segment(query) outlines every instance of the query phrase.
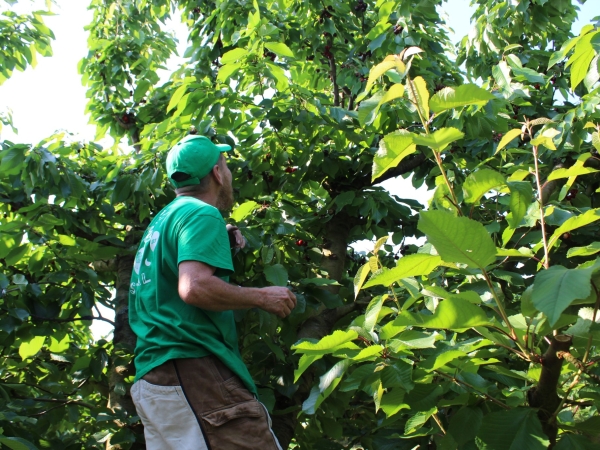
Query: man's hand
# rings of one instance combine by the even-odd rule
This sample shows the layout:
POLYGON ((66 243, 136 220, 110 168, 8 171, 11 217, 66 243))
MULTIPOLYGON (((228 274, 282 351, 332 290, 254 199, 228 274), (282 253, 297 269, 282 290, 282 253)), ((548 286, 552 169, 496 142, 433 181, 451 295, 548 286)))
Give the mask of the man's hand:
POLYGON ((240 248, 240 249, 245 247, 245 240, 242 235, 238 227, 233 225, 227 224, 226 227, 229 236, 230 244, 231 248, 240 248))
POLYGON ((260 308, 266 311, 274 314, 282 318, 284 318, 288 316, 296 305, 296 296, 289 289, 285 287, 272 286, 259 289, 262 300, 260 308))

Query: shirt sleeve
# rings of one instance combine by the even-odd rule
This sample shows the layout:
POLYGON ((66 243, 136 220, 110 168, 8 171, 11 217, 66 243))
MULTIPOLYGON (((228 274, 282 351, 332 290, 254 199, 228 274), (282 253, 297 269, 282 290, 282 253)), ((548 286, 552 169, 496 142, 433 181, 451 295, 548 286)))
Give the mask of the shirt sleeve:
POLYGON ((209 214, 195 213, 187 217, 182 224, 178 234, 178 246, 177 265, 184 261, 199 261, 214 267, 217 269, 216 275, 221 276, 227 275, 233 272, 233 267, 229 245, 229 240, 224 220, 219 216, 209 214))

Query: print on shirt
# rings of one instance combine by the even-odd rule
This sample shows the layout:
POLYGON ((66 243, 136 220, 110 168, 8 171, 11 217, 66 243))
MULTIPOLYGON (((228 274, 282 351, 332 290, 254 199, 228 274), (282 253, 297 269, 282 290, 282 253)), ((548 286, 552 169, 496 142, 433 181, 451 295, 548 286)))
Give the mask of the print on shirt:
POLYGON ((154 231, 154 227, 150 227, 147 232, 144 238, 141 246, 136 255, 134 263, 134 271, 141 279, 141 284, 138 277, 137 281, 132 280, 130 287, 131 294, 136 294, 136 287, 141 285, 150 283, 152 280, 148 278, 148 274, 144 273, 145 272, 140 273, 142 266, 142 260, 145 267, 150 267, 153 263, 147 258, 143 258, 149 243, 150 251, 154 251, 159 241, 160 235, 159 231, 154 231))

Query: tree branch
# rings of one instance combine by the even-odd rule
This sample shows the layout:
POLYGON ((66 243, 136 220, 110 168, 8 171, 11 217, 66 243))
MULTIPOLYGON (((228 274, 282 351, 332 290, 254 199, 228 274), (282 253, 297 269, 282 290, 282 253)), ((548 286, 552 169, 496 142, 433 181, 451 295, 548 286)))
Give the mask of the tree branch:
POLYGON ((77 321, 90 320, 100 320, 106 322, 110 324, 114 327, 115 323, 109 319, 102 317, 90 316, 74 317, 62 319, 56 318, 49 318, 32 314, 30 314, 31 317, 37 320, 60 323, 64 323, 77 321))

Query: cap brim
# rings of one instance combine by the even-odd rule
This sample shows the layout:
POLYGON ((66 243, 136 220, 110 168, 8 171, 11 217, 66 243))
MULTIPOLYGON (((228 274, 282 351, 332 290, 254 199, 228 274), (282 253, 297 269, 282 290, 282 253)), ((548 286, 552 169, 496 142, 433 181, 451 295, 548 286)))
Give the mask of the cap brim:
POLYGON ((232 150, 232 147, 226 144, 214 144, 220 152, 226 152, 232 150))

